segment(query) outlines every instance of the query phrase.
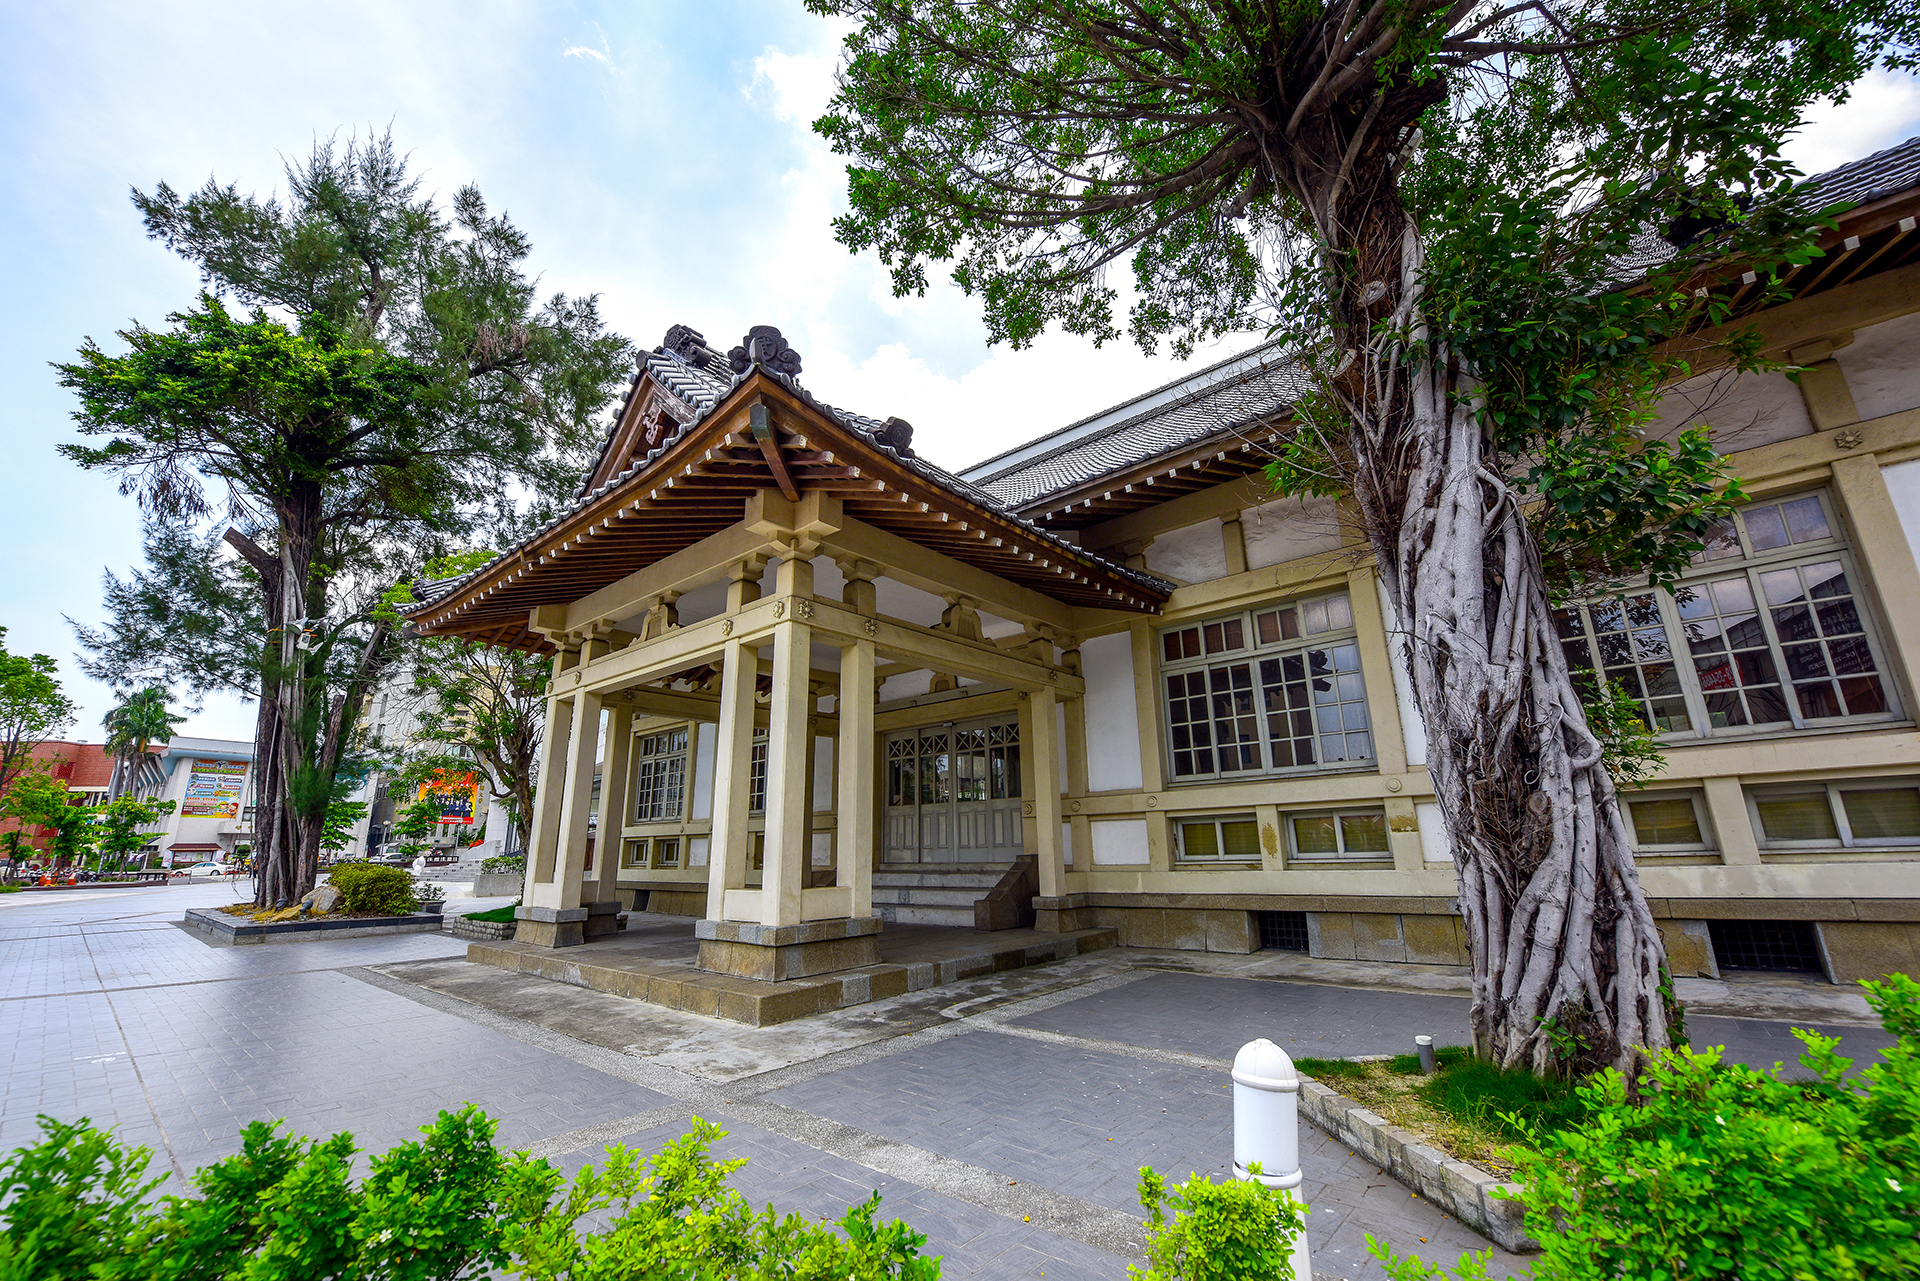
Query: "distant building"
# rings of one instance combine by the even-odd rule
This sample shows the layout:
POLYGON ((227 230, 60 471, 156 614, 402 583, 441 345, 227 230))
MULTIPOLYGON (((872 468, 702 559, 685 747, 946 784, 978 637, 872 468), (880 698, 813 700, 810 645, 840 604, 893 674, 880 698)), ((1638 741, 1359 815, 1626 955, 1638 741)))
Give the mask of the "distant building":
POLYGON ((143 773, 136 794, 145 798, 175 801, 175 810, 157 826, 144 853, 159 855, 163 866, 187 866, 204 861, 222 861, 251 854, 254 843, 254 748, 252 742, 177 736, 156 751, 157 768, 143 773))

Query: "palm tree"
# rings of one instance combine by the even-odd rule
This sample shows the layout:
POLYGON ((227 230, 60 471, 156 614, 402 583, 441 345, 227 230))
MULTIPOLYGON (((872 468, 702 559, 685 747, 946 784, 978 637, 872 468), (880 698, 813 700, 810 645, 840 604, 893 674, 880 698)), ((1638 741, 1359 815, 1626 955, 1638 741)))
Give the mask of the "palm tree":
POLYGON ((109 800, 115 799, 134 777, 140 765, 152 756, 154 745, 170 743, 174 727, 187 718, 168 714, 166 690, 157 686, 138 691, 108 712, 102 723, 106 733, 105 750, 117 760, 109 800))

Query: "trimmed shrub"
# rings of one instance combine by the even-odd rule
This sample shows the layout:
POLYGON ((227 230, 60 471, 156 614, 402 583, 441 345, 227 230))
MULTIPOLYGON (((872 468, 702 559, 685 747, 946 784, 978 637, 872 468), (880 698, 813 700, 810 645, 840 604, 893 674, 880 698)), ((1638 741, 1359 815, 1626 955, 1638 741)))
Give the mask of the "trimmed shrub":
POLYGON ((328 879, 343 895, 345 912, 355 914, 407 915, 415 912, 417 907, 411 874, 405 869, 364 862, 336 864, 328 879))
MULTIPOLYGON (((1527 1229, 1544 1247, 1531 1272, 1534 1281, 1593 1281, 1629 1277, 1798 1281, 1810 1277, 1842 1281, 1920 1276, 1920 982, 1897 974, 1862 987, 1896 1043, 1861 1072, 1835 1051, 1840 1040, 1797 1029, 1811 1081, 1719 1062, 1718 1050, 1666 1052, 1648 1064, 1636 1102, 1617 1072, 1602 1072, 1577 1091, 1586 1117, 1568 1129, 1528 1135, 1529 1150, 1514 1153, 1525 1192, 1527 1229)), ((1427 1281, 1447 1274, 1416 1258, 1399 1258, 1370 1237, 1369 1244, 1395 1281, 1427 1281)), ((1466 1255, 1454 1274, 1463 1281, 1485 1275, 1480 1259, 1466 1255)))
POLYGON ((918 1255, 925 1238, 900 1221, 874 1223, 879 1194, 850 1209, 835 1228, 794 1215, 756 1214, 726 1178, 745 1161, 715 1162, 707 1150, 725 1131, 696 1117, 691 1131, 651 1158, 609 1147, 603 1171, 587 1166, 572 1181, 544 1160, 496 1149, 492 1120, 471 1106, 423 1128, 424 1137, 369 1159, 365 1177, 354 1180, 352 1138, 294 1139, 259 1121, 245 1127, 241 1153, 201 1169, 192 1180, 197 1197, 148 1196, 161 1181, 144 1178, 151 1151, 122 1145, 84 1121, 69 1126, 41 1117, 42 1142, 0 1158, 0 1277, 137 1281, 241 1277, 254 1281, 372 1281, 376 1278, 445 1281, 508 1274, 538 1281, 608 1281, 633 1277, 737 1278, 758 1281, 938 1281, 939 1260, 918 1255))
POLYGON ((1304 1225, 1301 1205, 1286 1194, 1253 1180, 1214 1182, 1197 1174, 1172 1189, 1150 1166, 1140 1169, 1139 1200, 1148 1213, 1147 1271, 1130 1265, 1128 1271, 1134 1281, 1295 1281, 1291 1258, 1293 1243, 1304 1225))

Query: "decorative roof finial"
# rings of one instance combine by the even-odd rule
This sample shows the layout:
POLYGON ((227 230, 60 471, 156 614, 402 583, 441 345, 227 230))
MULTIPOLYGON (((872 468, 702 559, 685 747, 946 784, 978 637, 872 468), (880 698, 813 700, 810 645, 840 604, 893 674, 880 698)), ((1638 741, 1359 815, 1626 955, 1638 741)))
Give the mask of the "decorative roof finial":
POLYGON ((792 377, 801 373, 801 356, 787 344, 778 328, 768 325, 758 325, 751 328, 741 344, 728 352, 729 365, 735 374, 744 374, 755 364, 762 365, 772 372, 792 377))
POLYGON ((891 448, 901 458, 910 458, 914 456, 912 445, 914 429, 910 423, 898 417, 890 417, 874 435, 878 442, 891 448))
POLYGON ((662 345, 664 349, 673 353, 686 363, 696 368, 704 368, 711 362, 712 354, 705 346, 704 337, 700 332, 682 324, 676 324, 668 330, 662 345))

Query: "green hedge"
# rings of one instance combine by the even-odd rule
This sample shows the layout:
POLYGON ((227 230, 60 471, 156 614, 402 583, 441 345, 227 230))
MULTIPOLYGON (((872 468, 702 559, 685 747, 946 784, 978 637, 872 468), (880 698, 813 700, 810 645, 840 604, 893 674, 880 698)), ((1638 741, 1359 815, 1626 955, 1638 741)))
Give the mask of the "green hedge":
POLYGON ((365 862, 351 862, 334 865, 328 880, 342 892, 345 911, 356 914, 408 915, 418 910, 411 875, 406 869, 365 862))
POLYGON ((150 1150, 124 1146, 84 1121, 70 1126, 41 1116, 42 1142, 0 1158, 0 1279, 97 1278, 106 1281, 242 1278, 252 1281, 375 1280, 446 1281, 505 1273, 540 1281, 634 1278, 739 1278, 757 1281, 936 1281, 940 1264, 917 1253, 926 1240, 902 1222, 874 1223, 879 1194, 849 1210, 835 1229, 792 1215, 756 1214, 726 1178, 745 1161, 714 1162, 707 1148, 725 1132, 696 1117, 693 1131, 649 1159, 613 1146, 602 1169, 586 1166, 571 1183, 547 1161, 493 1147, 494 1122, 470 1106, 423 1129, 424 1138, 371 1158, 356 1181, 352 1136, 297 1140, 260 1121, 244 1128, 241 1153, 201 1169, 192 1179, 196 1197, 152 1196, 163 1180, 146 1178, 150 1150))

